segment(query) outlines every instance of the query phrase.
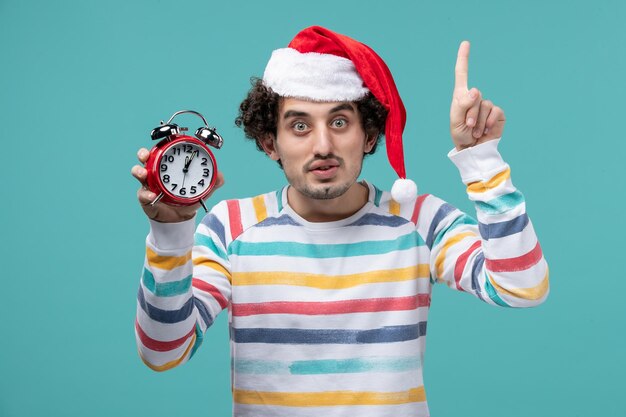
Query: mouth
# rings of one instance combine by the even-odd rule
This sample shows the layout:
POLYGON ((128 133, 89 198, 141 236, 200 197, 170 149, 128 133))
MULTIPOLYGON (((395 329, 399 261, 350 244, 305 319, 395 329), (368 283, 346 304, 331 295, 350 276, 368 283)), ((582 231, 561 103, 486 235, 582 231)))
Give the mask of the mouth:
POLYGON ((314 171, 326 171, 333 168, 338 167, 335 165, 323 165, 325 166, 323 166, 318 167, 310 170, 314 171))
POLYGON ((336 160, 332 159, 326 160, 316 160, 309 164, 308 171, 320 179, 329 179, 335 176, 340 166, 340 162, 336 160))
POLYGON ((308 169, 309 171, 320 170, 326 170, 338 167, 340 164, 338 160, 332 159, 327 159, 323 160, 316 160, 312 162, 308 165, 308 169))

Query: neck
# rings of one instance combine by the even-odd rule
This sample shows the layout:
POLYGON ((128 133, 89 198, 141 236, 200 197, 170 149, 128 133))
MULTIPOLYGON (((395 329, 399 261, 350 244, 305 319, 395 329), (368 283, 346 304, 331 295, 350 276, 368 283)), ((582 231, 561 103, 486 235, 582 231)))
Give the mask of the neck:
POLYGON ((342 195, 333 199, 313 199, 302 194, 293 187, 290 186, 287 191, 287 196, 290 207, 301 217, 310 222, 326 222, 337 221, 349 217, 358 211, 367 203, 369 194, 369 189, 363 184, 356 182, 342 195))

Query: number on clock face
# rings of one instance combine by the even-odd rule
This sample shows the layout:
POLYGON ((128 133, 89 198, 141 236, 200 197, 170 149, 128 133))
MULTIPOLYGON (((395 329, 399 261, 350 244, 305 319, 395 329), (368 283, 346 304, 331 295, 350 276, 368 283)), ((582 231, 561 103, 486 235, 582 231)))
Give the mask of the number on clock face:
POLYGON ((207 151, 203 148, 195 144, 178 143, 171 147, 163 154, 159 163, 159 172, 160 178, 165 188, 172 194, 181 198, 192 198, 204 192, 211 183, 214 171, 212 161, 207 151))

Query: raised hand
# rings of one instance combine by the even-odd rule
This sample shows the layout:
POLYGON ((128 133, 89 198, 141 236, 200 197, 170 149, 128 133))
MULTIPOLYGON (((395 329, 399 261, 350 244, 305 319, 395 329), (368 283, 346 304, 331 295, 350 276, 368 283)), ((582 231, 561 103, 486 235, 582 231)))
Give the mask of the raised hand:
POLYGON ((488 100, 484 100, 480 91, 476 88, 468 89, 468 65, 470 49, 469 41, 463 41, 459 47, 455 69, 455 84, 450 112, 450 128, 452 139, 456 148, 460 150, 469 147, 491 140, 496 139, 502 136, 505 123, 505 118, 503 110, 488 100))
MULTIPOLYGON (((201 206, 200 203, 190 206, 174 206, 159 202, 153 205, 150 204, 156 199, 157 195, 148 189, 146 180, 147 176, 147 171, 143 166, 135 165, 131 170, 131 174, 142 184, 137 193, 137 195, 140 205, 149 218, 156 221, 166 223, 172 223, 184 221, 193 218, 198 208, 201 206)), ((140 163, 145 164, 149 155, 148 149, 140 148, 137 155, 140 163)), ((224 178, 220 171, 218 172, 215 186, 206 198, 210 197, 214 191, 224 184, 224 178)))

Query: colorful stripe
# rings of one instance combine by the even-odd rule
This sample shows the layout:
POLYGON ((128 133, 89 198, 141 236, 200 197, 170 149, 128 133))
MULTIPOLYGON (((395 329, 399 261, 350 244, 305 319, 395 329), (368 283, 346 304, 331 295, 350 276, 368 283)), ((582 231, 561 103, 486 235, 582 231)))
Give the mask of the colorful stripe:
POLYGON ((543 298, 549 289, 549 271, 546 271, 545 275, 541 282, 537 285, 533 287, 527 288, 520 288, 506 289, 502 287, 495 282, 491 276, 488 276, 489 281, 498 293, 527 300, 537 300, 543 298))
POLYGON ((211 237, 198 232, 195 235, 195 246, 204 246, 212 252, 217 255, 221 258, 226 261, 228 257, 224 250, 216 244, 214 240, 211 237))
POLYGON ((388 358, 360 358, 336 360, 324 360, 296 361, 291 364, 289 368, 291 374, 298 375, 331 374, 357 373, 370 372, 386 372, 390 373, 403 372, 420 368, 422 364, 418 356, 412 357, 388 358))
POLYGON ((209 213, 202 219, 201 223, 203 224, 210 230, 217 235, 221 242, 224 247, 226 246, 225 233, 225 229, 222 223, 213 213, 209 213))
POLYGON ((198 257, 193 259, 194 266, 201 266, 210 268, 227 278, 229 282, 232 282, 232 277, 230 272, 223 266, 218 262, 212 259, 204 257, 198 257))
POLYGON ((374 213, 368 213, 363 216, 354 222, 347 226, 374 226, 395 227, 399 227, 404 225, 408 223, 407 219, 397 216, 390 216, 382 215, 374 213))
POLYGON ((234 389, 233 394, 233 399, 236 403, 254 405, 269 405, 295 407, 320 407, 343 406, 372 405, 393 405, 420 402, 426 401, 424 387, 418 387, 406 391, 394 392, 369 392, 347 391, 303 392, 266 392, 234 389))
POLYGON ((543 258, 543 254, 538 241, 536 245, 530 252, 518 257, 494 260, 486 259, 486 266, 489 271, 494 272, 516 272, 528 269, 535 265, 543 258))
POLYGON ((343 289, 368 284, 406 281, 421 278, 428 278, 430 275, 429 264, 419 264, 404 268, 392 269, 388 270, 370 271, 355 274, 337 275, 328 275, 296 272, 276 271, 267 271, 245 272, 234 273, 233 278, 233 286, 256 285, 288 285, 309 287, 321 289, 343 289))
POLYGON ((418 220, 422 205, 425 200, 430 194, 422 194, 424 195, 420 195, 416 200, 416 202, 411 218, 411 222, 417 225, 418 220))
POLYGON ((189 356, 190 358, 193 357, 197 350, 199 348, 203 341, 203 334, 201 329, 198 323, 196 323, 195 330, 195 334, 196 338, 189 356))
POLYGON ((281 189, 276 191, 275 196, 276 201, 277 203, 277 207, 278 213, 279 213, 283 211, 283 205, 282 198, 284 187, 281 189))
POLYGON ((511 306, 500 298, 497 292, 491 283, 493 283, 491 279, 485 271, 484 277, 485 275, 485 289, 490 299, 497 305, 504 307, 511 307, 511 306))
POLYGON ((377 207, 379 207, 382 196, 382 191, 376 187, 374 185, 373 187, 375 192, 374 201, 374 205, 377 207))
POLYGON ((159 255, 148 247, 146 249, 147 262, 151 267, 158 268, 164 270, 171 270, 184 265, 191 260, 191 250, 182 256, 165 256, 159 255))
POLYGON ((228 301, 215 286, 197 278, 193 278, 193 287, 199 290, 209 293, 218 303, 222 309, 226 308, 228 304, 228 301))
POLYGON ((423 245, 423 241, 415 231, 390 240, 368 241, 354 243, 336 244, 311 244, 292 242, 279 241, 273 242, 252 242, 234 241, 229 247, 229 253, 241 256, 280 256, 301 257, 317 259, 326 258, 345 258, 359 256, 384 254, 413 248, 423 245))
POLYGON ((231 237, 232 240, 235 240, 243 231, 239 201, 237 200, 227 200, 227 204, 231 237))
POLYGON ((482 251, 477 254, 475 258, 472 266, 471 279, 471 286, 473 293, 477 295, 479 299, 485 301, 481 287, 479 281, 479 277, 480 277, 484 267, 484 261, 485 261, 483 252, 482 251))
POLYGON ((176 281, 161 283, 156 282, 152 273, 147 269, 145 267, 142 276, 143 286, 156 296, 168 297, 180 295, 185 293, 191 288, 191 275, 183 279, 176 281))
POLYGON ((439 226, 440 223, 452 212, 457 209, 449 204, 445 203, 440 206, 440 207, 435 214, 432 220, 427 234, 426 244, 430 250, 433 246, 433 244, 435 237, 435 232, 439 226))
POLYGON ((417 308, 430 305, 430 294, 420 294, 415 296, 388 298, 361 299, 326 302, 278 302, 233 304, 232 312, 234 316, 245 316, 271 314, 327 315, 340 314, 363 313, 387 311, 396 311, 413 310, 417 308))
POLYGON ((232 338, 235 343, 293 344, 315 345, 320 344, 367 344, 390 343, 413 340, 426 335, 426 321, 410 325, 387 326, 376 329, 364 330, 342 329, 308 329, 286 328, 232 328, 232 338))
POLYGON ((286 225, 291 226, 301 226, 301 224, 297 223, 293 218, 286 214, 284 214, 278 217, 270 217, 266 218, 263 222, 257 224, 255 227, 266 227, 286 225))
POLYGON ((177 366, 187 357, 191 350, 195 345, 196 340, 196 336, 197 335, 193 334, 192 339, 188 346, 181 357, 175 360, 166 363, 162 365, 154 365, 144 358, 140 351, 139 354, 143 362, 150 368, 155 371, 159 371, 160 372, 168 370, 177 366))
POLYGON ((450 232, 455 229, 459 226, 464 225, 471 225, 473 226, 477 225, 477 221, 471 217, 463 213, 459 213, 461 214, 456 218, 446 227, 438 232, 433 242, 432 241, 432 246, 437 246, 444 237, 450 232))
POLYGON ((477 201, 475 204, 478 211, 482 211, 484 214, 493 215, 506 213, 524 202, 524 198, 522 193, 518 191, 514 191, 514 192, 501 196, 485 202, 481 201, 477 201))
POLYGON ((467 193, 483 193, 497 187, 510 178, 510 169, 506 169, 506 170, 499 173, 487 181, 469 183, 467 186, 467 193))
POLYGON ((394 200, 392 199, 390 199, 389 204, 389 213, 393 215, 398 216, 400 215, 400 204, 394 200))
POLYGON ((475 233, 471 232, 465 232, 457 235, 447 240, 441 249, 435 261, 435 265, 437 273, 437 277, 440 278, 444 276, 444 263, 446 254, 449 249, 454 245, 460 242, 467 237, 476 237, 475 233))
POLYGON ((205 304, 197 298, 193 297, 192 299, 195 307, 197 310, 200 317, 203 321, 205 325, 205 328, 209 327, 213 322, 213 317, 212 315, 205 304))
POLYGON ((254 209, 257 221, 259 223, 266 219, 268 216, 265 202, 264 195, 260 195, 252 198, 252 202, 254 209))
POLYGON ((470 255, 476 250, 481 247, 481 241, 476 241, 473 245, 457 258, 455 265, 454 272, 454 276, 456 287, 459 291, 464 291, 460 284, 460 281, 463 275, 467 261, 470 255))
POLYGON ((361 373, 373 372, 390 373, 404 372, 421 368, 421 362, 419 356, 412 356, 410 357, 383 357, 361 358, 313 360, 287 362, 279 361, 253 360, 243 360, 239 359, 234 361, 234 371, 240 374, 275 375, 315 375, 361 373))
POLYGON ((135 323, 135 327, 138 336, 144 346, 151 350, 160 352, 164 352, 168 351, 173 350, 183 345, 195 332, 195 325, 189 333, 178 339, 170 341, 159 341, 155 339, 150 338, 143 330, 139 324, 137 320, 135 323))
POLYGON ((505 237, 521 232, 522 232, 529 222, 529 218, 526 213, 525 213, 511 220, 502 222, 487 224, 479 223, 479 230, 482 238, 486 240, 505 237))
POLYGON ((143 289, 140 286, 138 293, 138 302, 143 311, 152 319, 161 323, 171 324, 180 322, 185 320, 192 314, 194 305, 193 297, 191 298, 184 303, 179 310, 164 310, 152 305, 145 300, 143 289))

